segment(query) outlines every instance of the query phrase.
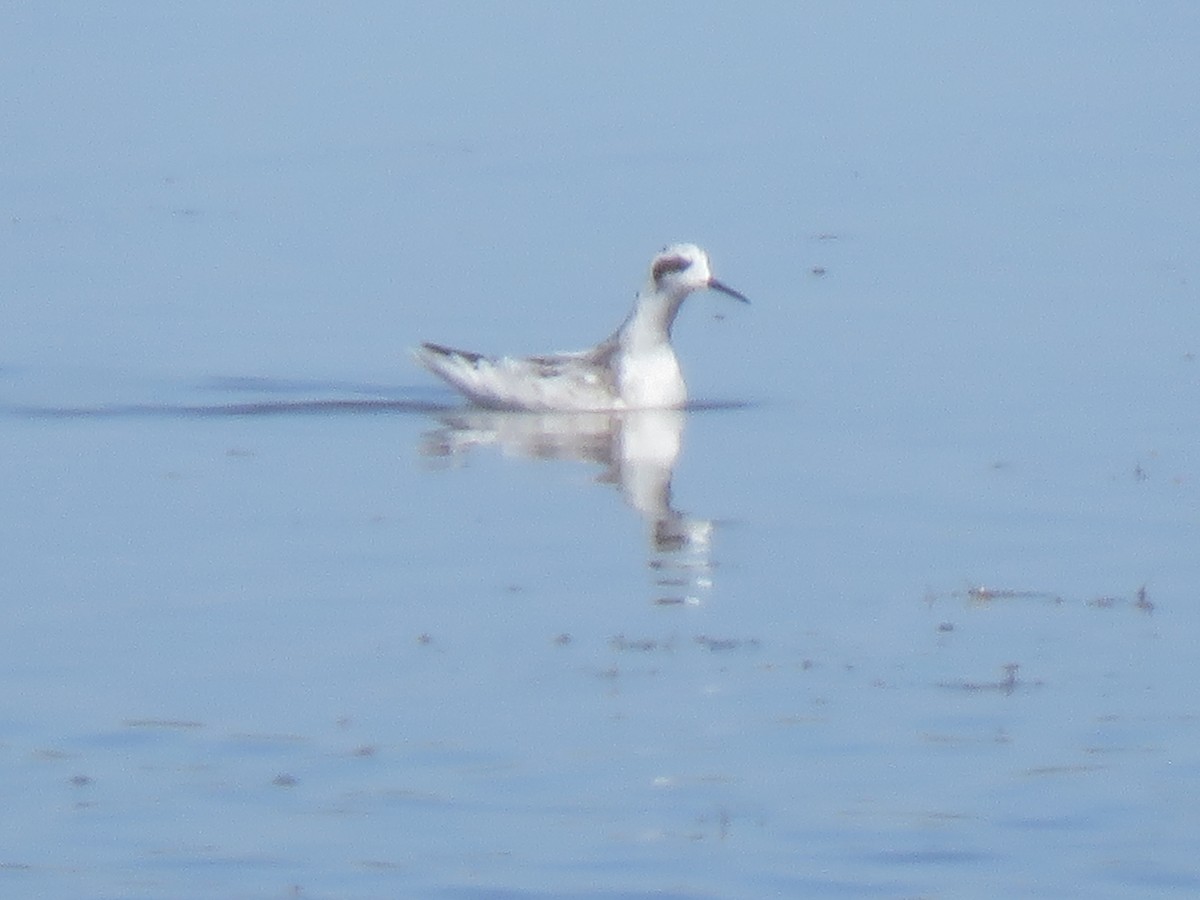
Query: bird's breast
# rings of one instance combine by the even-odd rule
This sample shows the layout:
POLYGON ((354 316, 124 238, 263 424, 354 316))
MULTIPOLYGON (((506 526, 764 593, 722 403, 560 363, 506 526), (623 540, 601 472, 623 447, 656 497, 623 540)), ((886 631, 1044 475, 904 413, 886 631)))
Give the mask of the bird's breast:
POLYGON ((628 408, 670 408, 682 406, 686 400, 686 388, 677 358, 668 344, 648 351, 628 354, 621 359, 618 366, 618 379, 621 399, 628 408))

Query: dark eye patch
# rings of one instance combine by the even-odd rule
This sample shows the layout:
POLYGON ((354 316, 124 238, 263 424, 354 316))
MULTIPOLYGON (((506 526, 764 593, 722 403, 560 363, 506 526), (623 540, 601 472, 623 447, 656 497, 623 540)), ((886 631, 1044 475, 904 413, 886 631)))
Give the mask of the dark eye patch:
POLYGON ((654 264, 652 271, 652 276, 656 282, 665 274, 682 271, 686 269, 691 265, 691 261, 683 257, 674 256, 658 259, 654 264))

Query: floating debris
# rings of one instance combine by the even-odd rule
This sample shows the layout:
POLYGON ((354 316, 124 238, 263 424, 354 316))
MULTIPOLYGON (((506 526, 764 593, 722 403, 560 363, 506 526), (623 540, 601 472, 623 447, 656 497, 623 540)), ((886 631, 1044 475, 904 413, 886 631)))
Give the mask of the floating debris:
POLYGON ((1148 599, 1146 587, 1142 585, 1137 592, 1135 604, 1136 608, 1149 614, 1153 613, 1155 607, 1153 603, 1148 599))
MULTIPOLYGON (((1148 599, 1146 588, 1143 584, 1131 598, 1121 596, 1117 594, 1106 594, 1081 600, 1053 592, 1040 590, 990 588, 983 585, 974 585, 963 591, 942 594, 927 592, 924 598, 926 604, 931 606, 938 601, 950 598, 965 599, 974 604, 985 605, 1005 601, 1031 600, 1053 605, 1081 602, 1090 608, 1107 610, 1122 607, 1131 607, 1146 613, 1152 613, 1156 605, 1148 599)), ((947 621, 938 625, 938 631, 952 631, 954 626, 947 621)))
POLYGON ((151 728, 174 729, 198 729, 204 727, 202 722, 182 720, 147 719, 123 720, 122 725, 128 728, 151 728))
POLYGON ((628 639, 622 634, 613 636, 609 640, 609 648, 619 652, 633 651, 638 652, 652 652, 660 650, 669 651, 674 649, 673 639, 661 640, 650 638, 628 639))
MULTIPOLYGON (((984 692, 997 691, 1010 696, 1020 687, 1026 686, 1031 683, 1019 680, 1017 676, 1020 666, 1016 663, 1007 663, 1002 668, 1004 676, 1001 680, 993 682, 971 682, 967 681, 939 682, 938 687, 962 690, 973 692, 984 692)), ((1032 686, 1040 686, 1041 682, 1033 682, 1032 686)))
POLYGON ((734 650, 743 648, 758 649, 761 642, 756 638, 742 639, 730 638, 722 639, 712 638, 702 635, 694 637, 695 642, 711 652, 734 650))
POLYGON ((966 593, 967 598, 973 602, 982 603, 989 603, 997 600, 1012 599, 1029 599, 1042 600, 1058 604, 1063 602, 1063 598, 1059 595, 1044 591, 993 589, 980 585, 969 588, 966 593))

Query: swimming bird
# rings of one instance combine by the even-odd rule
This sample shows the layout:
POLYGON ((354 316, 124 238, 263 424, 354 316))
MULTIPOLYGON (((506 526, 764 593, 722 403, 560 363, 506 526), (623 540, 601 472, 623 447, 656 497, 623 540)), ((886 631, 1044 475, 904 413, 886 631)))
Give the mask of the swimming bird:
POLYGON ((648 278, 627 318, 612 335, 590 350, 520 358, 494 357, 426 342, 413 352, 418 362, 480 406, 496 409, 544 411, 613 411, 654 408, 680 408, 687 400, 686 386, 671 341, 671 328, 684 300, 695 290, 712 289, 749 304, 747 297, 714 278, 707 253, 692 243, 670 245, 652 259, 648 278))

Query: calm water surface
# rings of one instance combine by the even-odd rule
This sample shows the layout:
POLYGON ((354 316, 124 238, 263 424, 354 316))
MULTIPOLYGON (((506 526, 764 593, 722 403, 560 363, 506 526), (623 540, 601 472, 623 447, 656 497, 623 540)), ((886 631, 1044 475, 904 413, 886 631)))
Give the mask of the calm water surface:
POLYGON ((365 5, 353 15, 301 5, 283 20, 241 5, 32 8, 0 13, 4 65, 0 365, 0 674, 0 887, 6 895, 53 897, 1188 897, 1200 890, 1199 459, 1197 61, 1200 15, 1188 4, 1062 4, 972 14, 930 5, 736 13, 720 6, 518 5, 500 14, 365 5), (654 250, 674 239, 705 244, 721 278, 753 297, 748 308, 697 295, 683 312, 676 337, 698 408, 614 419, 472 413, 403 356, 421 338, 502 351, 568 350, 602 338, 621 320, 654 250))

